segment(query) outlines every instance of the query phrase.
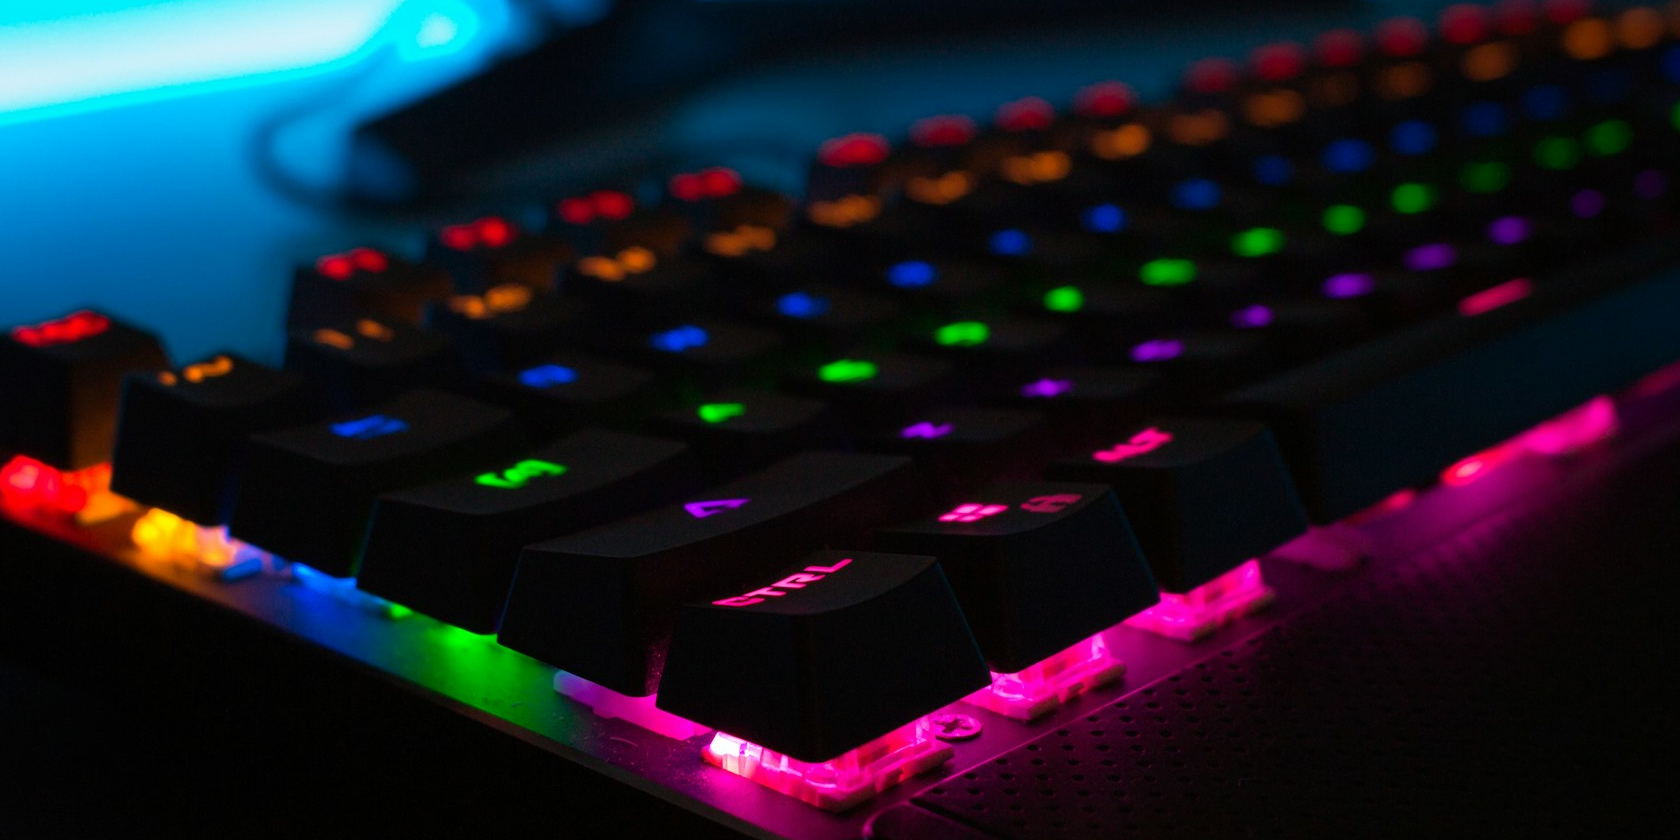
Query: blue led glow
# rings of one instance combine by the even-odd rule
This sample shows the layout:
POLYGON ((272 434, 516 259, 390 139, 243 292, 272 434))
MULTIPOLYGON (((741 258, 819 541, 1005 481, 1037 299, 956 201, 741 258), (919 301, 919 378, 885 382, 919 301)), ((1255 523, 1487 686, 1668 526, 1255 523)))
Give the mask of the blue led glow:
POLYGON ((1290 160, 1282 156, 1269 154, 1258 157, 1255 161, 1253 169, 1253 174, 1256 181, 1269 186, 1279 186, 1287 183, 1294 177, 1294 165, 1290 160))
POLYGON ((1031 238, 1023 231, 1016 229, 1005 229, 996 232, 989 238, 988 247, 992 253, 1003 256, 1020 256, 1030 253, 1032 246, 1031 238))
POLYGON ((1479 102, 1466 107, 1462 118, 1464 130, 1470 135, 1478 137, 1490 137, 1505 134, 1509 129, 1510 117, 1505 107, 1499 103, 1489 102, 1479 102))
POLYGON ((1570 110, 1570 104, 1567 91, 1559 85, 1539 85, 1527 91, 1522 97, 1522 108, 1529 117, 1542 121, 1555 121, 1567 116, 1570 110))
POLYGON ((1669 82, 1680 83, 1680 46, 1673 46, 1666 50, 1661 61, 1662 72, 1669 82))
POLYGON ((1604 105, 1619 103, 1630 94, 1634 85, 1634 78, 1626 68, 1604 68, 1587 76, 1586 85, 1588 96, 1595 104, 1604 105))
POLYGON ((693 325, 684 325, 667 331, 653 334, 650 338, 650 345, 656 349, 673 353, 677 353, 706 345, 709 340, 709 335, 704 329, 693 325))
POLYGON ((1101 233, 1116 233, 1126 229, 1128 222, 1126 211, 1114 204, 1102 204, 1086 209, 1082 219, 1084 227, 1089 231, 1101 233))
POLYGON ((1400 123, 1390 133, 1390 146, 1396 153, 1410 156, 1427 154, 1435 148, 1437 137, 1435 130, 1429 123, 1413 120, 1400 123))
POLYGON ((1186 180, 1174 185, 1171 192, 1172 203, 1182 209, 1201 210, 1213 208, 1218 205, 1222 198, 1222 191, 1218 184, 1211 180, 1198 178, 1186 180))
POLYGON ((808 319, 817 317, 827 312, 830 306, 829 300, 824 297, 814 296, 804 292, 793 292, 779 298, 777 302, 778 311, 783 315, 795 318, 808 319))
POLYGON ((383 415, 376 415, 330 424, 331 432, 340 437, 361 440, 367 440, 407 431, 410 427, 405 421, 383 415))
POLYGON ((575 382, 578 376, 576 371, 572 368, 550 363, 530 368, 519 373, 518 377, 522 384, 535 389, 542 389, 575 382))
POLYGON ((937 269, 929 262, 918 260, 912 260, 898 263, 889 267, 886 272, 886 278, 891 285, 901 288, 918 288, 925 287, 933 283, 937 277, 937 269))
POLYGON ((1351 173, 1362 172, 1370 168, 1375 161, 1375 151, 1371 144, 1365 141, 1356 139, 1342 139, 1334 141, 1327 145, 1323 153, 1323 165, 1332 172, 1351 173))

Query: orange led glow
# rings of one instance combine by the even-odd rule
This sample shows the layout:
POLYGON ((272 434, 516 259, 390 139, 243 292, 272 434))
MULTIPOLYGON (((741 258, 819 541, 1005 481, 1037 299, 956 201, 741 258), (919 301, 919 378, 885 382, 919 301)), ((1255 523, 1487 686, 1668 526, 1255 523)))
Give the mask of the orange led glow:
POLYGON ((739 257, 753 251, 767 251, 775 246, 777 239, 775 231, 767 227, 756 225, 743 224, 730 231, 720 231, 707 235, 705 250, 718 256, 739 257))
POLYGON ((627 272, 635 274, 644 273, 654 268, 657 263, 657 258, 651 250, 640 246, 631 246, 619 252, 617 261, 627 272))
POLYGON ((1244 117, 1250 124, 1264 128, 1278 127, 1298 121, 1306 112, 1306 100, 1301 94, 1293 90, 1280 89, 1251 95, 1244 99, 1242 106, 1244 117))
POLYGON ((1003 160, 1000 167, 1002 176, 1006 179, 1017 184, 1028 185, 1056 181, 1067 177, 1071 168, 1071 160, 1066 153, 1058 151, 1046 151, 1028 155, 1013 156, 1003 160))
POLYGON ((385 342, 391 341, 394 337, 394 331, 386 325, 370 319, 359 319, 356 325, 356 330, 359 335, 374 340, 385 342))
POLYGON ((1360 93, 1360 82, 1358 77, 1350 72, 1341 71, 1322 75, 1309 80, 1307 87, 1308 100, 1313 106, 1323 108, 1345 105, 1357 99, 1360 93))
POLYGON ((332 329, 317 329, 312 334, 312 339, 317 343, 343 350, 349 350, 353 348, 355 343, 351 337, 340 331, 332 329))
POLYGON ((527 287, 516 284, 503 284, 488 289, 482 296, 464 295, 451 298, 448 305, 451 310, 475 320, 481 320, 505 313, 523 310, 528 307, 532 299, 532 291, 527 287))
POLYGON ((1616 18, 1615 25, 1615 36, 1623 48, 1635 50, 1643 50, 1657 45, 1664 37, 1665 22, 1661 12, 1656 9, 1648 7, 1636 7, 1625 11, 1616 18))
POLYGON ((1515 68, 1521 55, 1515 45, 1507 41, 1498 41, 1477 46, 1465 52, 1460 61, 1460 70, 1465 77, 1473 81, 1483 82, 1496 80, 1508 76, 1515 68))
POLYGON ((911 199, 925 204, 940 205, 949 204, 965 196, 972 190, 973 177, 969 172, 956 170, 937 177, 915 177, 905 183, 905 194, 911 199))
POLYGON ((158 374, 159 381, 168 386, 175 386, 182 377, 192 383, 200 383, 206 379, 224 376, 233 370, 233 363, 231 357, 220 355, 209 361, 190 365, 183 369, 179 377, 172 372, 165 371, 158 374))
POLYGON ((1141 124, 1130 123, 1112 130, 1098 133, 1091 138, 1091 152, 1104 159, 1115 160, 1133 157, 1143 153, 1150 147, 1152 140, 1151 132, 1141 124))
POLYGON ((626 272, 615 259, 603 256, 590 256, 579 261, 576 267, 580 273, 601 280, 609 282, 616 282, 625 278, 626 272))
POLYGON ((1433 83, 1432 75, 1427 65, 1421 62, 1412 61, 1396 64, 1386 68, 1380 72, 1376 80, 1376 92, 1383 98, 1390 100, 1398 100, 1416 97, 1428 91, 1433 83))
POLYGON ((242 561, 256 560, 259 565, 270 559, 269 555, 229 536, 226 526, 212 527, 202 526, 161 509, 153 508, 137 519, 130 531, 130 538, 142 556, 150 559, 177 563, 224 576, 242 561))
POLYGON ((1229 119, 1222 110, 1206 109, 1198 112, 1175 114, 1168 121, 1167 132, 1173 141, 1184 145, 1201 146, 1215 142, 1225 137, 1229 131, 1229 119))
POLYGON ((1595 60, 1606 56, 1615 48, 1614 35, 1610 23, 1602 19, 1594 18, 1586 18, 1570 23, 1564 30, 1561 39, 1561 47, 1566 54, 1577 60, 1595 60))
POLYGON ((808 218, 813 222, 827 227, 848 228, 876 217, 881 210, 881 201, 878 197, 855 195, 848 195, 832 201, 813 201, 807 209, 808 218))

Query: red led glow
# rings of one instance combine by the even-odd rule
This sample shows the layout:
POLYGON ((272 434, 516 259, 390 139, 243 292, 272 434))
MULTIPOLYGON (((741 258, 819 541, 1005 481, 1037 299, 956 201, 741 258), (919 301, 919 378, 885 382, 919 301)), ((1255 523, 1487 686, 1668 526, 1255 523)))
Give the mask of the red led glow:
POLYGON ((1016 673, 1008 674, 992 672, 992 685, 964 698, 964 702, 1020 720, 1030 720, 1049 712, 1072 698, 1113 681, 1124 672, 1124 664, 1110 653, 1108 642, 1103 634, 1098 634, 1016 673))
POLYGON ((0 469, 0 503, 9 510, 72 515, 86 510, 91 496, 108 491, 111 470, 110 464, 100 464, 75 471, 61 471, 32 458, 17 456, 0 469))
POLYGON ((1290 43, 1279 43, 1260 47, 1253 52, 1251 60, 1257 75, 1269 81, 1284 81, 1297 77, 1304 72, 1306 64, 1306 54, 1298 44, 1290 43))
POLYGON ((389 260, 382 252, 369 248, 356 248, 350 252, 349 256, 355 267, 360 270, 372 273, 382 273, 389 269, 389 260))
POLYGON ((671 178, 668 185, 670 194, 684 202, 697 202, 702 200, 723 198, 734 194, 740 190, 742 183, 739 175, 732 170, 720 167, 714 167, 696 172, 679 174, 671 178))
POLYGON ((440 232, 440 240, 445 246, 458 251, 465 251, 480 247, 499 248, 511 243, 516 232, 512 224, 500 217, 486 217, 469 223, 445 227, 440 232))
POLYGON ((1191 92, 1201 94, 1213 94, 1227 92, 1237 84, 1241 74, 1240 68, 1232 60, 1221 58, 1210 58, 1196 61, 1185 70, 1184 85, 1191 92))
POLYGON ((1136 93, 1126 84, 1114 81, 1109 81, 1090 85, 1079 91, 1075 98, 1074 110, 1078 113, 1091 118, 1110 118, 1122 116, 1130 112, 1136 106, 1136 93))
POLYGON ((885 160, 891 149, 886 139, 879 134, 853 133, 825 141, 819 148, 818 159, 823 165, 836 168, 875 165, 885 160))
POLYGON ((1250 559, 1221 576, 1184 594, 1162 592, 1160 603, 1127 619, 1124 624, 1176 639, 1192 641, 1205 637, 1216 629, 1264 607, 1272 600, 1274 593, 1264 582, 1259 561, 1250 559))
POLYGON ((64 317, 34 325, 19 326, 12 329, 10 335, 20 343, 35 347, 41 347, 73 343, 104 333, 111 327, 111 321, 107 317, 89 310, 81 310, 64 317))
POLYGON ((900 782, 938 766, 953 757, 952 749, 935 738, 926 717, 920 719, 828 761, 817 763, 801 761, 720 731, 702 751, 703 759, 717 767, 826 810, 843 811, 852 808, 900 782))
POLYGON ((457 225, 444 228, 440 233, 440 241, 449 248, 462 251, 469 250, 475 247, 479 241, 476 229, 471 225, 457 225))
POLYGON ((578 225, 584 225, 593 222, 596 217, 596 211, 592 202, 585 198, 578 198, 574 197, 561 200, 556 207, 557 214, 561 220, 569 224, 578 225))
POLYGON ((1586 0, 1548 0, 1543 5, 1544 16, 1553 24, 1561 25, 1568 24, 1586 17, 1591 11, 1591 3, 1586 0))
POLYGON ((1465 4, 1449 6, 1440 13, 1439 20, 1441 37, 1449 43, 1457 45, 1467 45, 1485 40, 1489 34, 1489 23, 1487 11, 1481 7, 1465 4))
POLYGON ((1324 32, 1316 39, 1314 47, 1319 63, 1326 67, 1340 68, 1353 66, 1362 60, 1365 50, 1365 39, 1363 33, 1352 29, 1340 29, 1324 32))
POLYGON ((977 134, 974 122, 966 116, 956 115, 941 115, 922 119, 913 124, 910 131, 911 140, 916 145, 924 147, 948 147, 961 145, 970 141, 977 134))
POLYGON ((588 199, 597 214, 609 220, 617 221, 627 218, 635 209, 635 201, 631 196, 623 192, 615 190, 601 190, 591 193, 588 199))
POLYGON ((1001 105, 995 114, 995 123, 1000 129, 1010 132, 1020 132, 1041 131, 1050 127, 1055 115, 1054 108, 1045 100, 1035 97, 1029 97, 1001 105))
POLYGON ((1377 26, 1375 38, 1379 50, 1388 56, 1397 57, 1409 57, 1419 55, 1426 47, 1429 40, 1429 31, 1424 22, 1416 18, 1406 17, 1388 19, 1377 26))
POLYGON ((320 258, 315 265, 319 273, 331 279, 341 281, 349 279, 355 273, 355 265, 348 257, 340 255, 335 255, 320 258))
POLYGON ((514 230, 511 224, 501 218, 489 217, 480 220, 475 223, 478 236, 484 246, 495 248, 505 246, 513 240, 514 230))
POLYGON ((1519 278, 1498 285, 1463 298, 1457 307, 1460 314, 1467 317, 1477 316, 1527 298, 1533 292, 1533 282, 1527 279, 1519 278))
POLYGON ((1494 7, 1493 14, 1496 24, 1501 33, 1511 36, 1523 35, 1532 32, 1538 25, 1538 13, 1533 2, 1529 0, 1508 0, 1494 7))

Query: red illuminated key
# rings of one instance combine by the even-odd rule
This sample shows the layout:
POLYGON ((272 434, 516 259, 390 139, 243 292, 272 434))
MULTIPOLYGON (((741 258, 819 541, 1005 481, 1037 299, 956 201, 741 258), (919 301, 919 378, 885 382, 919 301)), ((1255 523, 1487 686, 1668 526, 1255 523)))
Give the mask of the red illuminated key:
POLYGON ((168 359, 156 336, 103 314, 85 309, 54 320, 12 327, 0 336, 0 451, 23 454, 59 469, 79 469, 110 460, 122 381, 126 372, 167 368, 168 359))
POLYGON ((934 558, 861 552, 822 551, 757 578, 730 595, 684 607, 677 620, 660 685, 658 707, 805 762, 827 761, 988 685, 989 673, 943 573, 934 558), (871 644, 887 627, 901 643, 871 644))
POLYGON ((291 328, 312 327, 370 316, 414 324, 420 322, 426 303, 447 298, 452 292, 451 280, 441 270, 408 262, 379 249, 357 248, 342 253, 327 255, 308 265, 297 267, 293 277, 287 323, 291 328))
POLYGON ((656 691, 659 667, 677 607, 691 600, 721 598, 762 585, 764 578, 798 554, 832 543, 861 541, 880 523, 921 513, 929 502, 911 461, 900 457, 838 453, 806 453, 678 504, 585 532, 528 546, 521 558, 498 639, 504 645, 623 694, 646 695, 656 691))
POLYGON ((541 290, 554 290, 560 265, 569 257, 570 249, 561 241, 542 234, 523 231, 508 219, 498 216, 486 217, 441 228, 427 244, 426 262, 443 270, 451 277, 457 290, 464 293, 480 293, 497 285, 513 283, 541 290))
POLYGON ((970 501, 910 525, 881 531, 876 542, 886 550, 939 557, 992 671, 1015 674, 1155 604, 1159 594, 1114 493, 1101 484, 1029 482, 991 485, 972 493, 970 501))

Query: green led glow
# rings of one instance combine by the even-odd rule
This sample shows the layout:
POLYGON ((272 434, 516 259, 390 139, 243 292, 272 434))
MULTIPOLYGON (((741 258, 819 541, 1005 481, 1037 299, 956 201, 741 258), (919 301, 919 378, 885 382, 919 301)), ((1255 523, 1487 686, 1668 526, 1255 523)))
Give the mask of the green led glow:
POLYGON ((738 403, 715 403, 698 406, 697 414, 704 422, 712 424, 721 423, 727 420, 744 414, 745 410, 744 404, 738 403))
POLYGON ((1043 301, 1046 309, 1058 312, 1076 312, 1081 310, 1085 304, 1083 292, 1076 286, 1064 286, 1050 290, 1045 293, 1043 301))
POLYGON ((389 619, 398 620, 407 618, 415 614, 411 608, 395 603, 389 603, 386 609, 386 613, 389 619))
POLYGON ((1626 121, 1613 119, 1600 122, 1586 131, 1585 142, 1589 152, 1598 156, 1612 156, 1623 152, 1630 146, 1633 139, 1633 129, 1626 121))
POLYGON ((985 323, 974 321, 964 321, 941 326, 935 333, 936 342, 945 346, 974 346, 984 343, 989 337, 989 328, 985 323))
POLYGON ((1231 247, 1234 254, 1243 257, 1260 257, 1276 253, 1283 247, 1285 239, 1283 232, 1275 228, 1257 227, 1238 233, 1232 238, 1231 247))
POLYGON ((1461 170, 1460 181, 1465 190, 1474 193, 1492 193, 1502 191, 1509 183, 1511 175, 1509 166, 1500 161, 1488 161, 1468 164, 1461 170))
POLYGON ((877 364, 867 361, 843 359, 822 366, 819 370, 819 378, 826 382, 847 383, 864 381, 875 378, 878 372, 877 364))
POLYGON ((1581 145, 1569 137, 1550 137, 1537 142, 1534 151, 1534 158, 1541 167, 1552 170, 1565 170, 1575 168, 1580 162, 1582 155, 1581 145))
POLYGON ((1140 270, 1140 279, 1146 284, 1156 286, 1174 286, 1183 285, 1193 281, 1196 275, 1196 266, 1191 260, 1176 258, 1161 258, 1145 263, 1140 270))
POLYGON ((1405 214, 1415 214, 1425 212, 1433 208, 1437 199, 1437 191, 1433 185, 1411 182, 1401 184, 1394 189, 1391 196, 1392 205, 1396 211, 1405 214))
POLYGON ((1331 205, 1324 212, 1322 219, 1322 224, 1327 231, 1339 235, 1349 235, 1354 234, 1362 230, 1366 222, 1366 213, 1355 205, 1331 205))
POLYGON ((1680 103, 1677 103, 1670 113, 1670 121, 1672 126, 1676 131, 1680 131, 1680 103))
POLYGON ((532 480, 539 477, 564 475, 568 469, 563 465, 536 459, 527 459, 499 472, 488 472, 475 477, 475 484, 501 489, 520 489, 532 480))

